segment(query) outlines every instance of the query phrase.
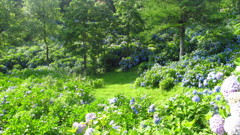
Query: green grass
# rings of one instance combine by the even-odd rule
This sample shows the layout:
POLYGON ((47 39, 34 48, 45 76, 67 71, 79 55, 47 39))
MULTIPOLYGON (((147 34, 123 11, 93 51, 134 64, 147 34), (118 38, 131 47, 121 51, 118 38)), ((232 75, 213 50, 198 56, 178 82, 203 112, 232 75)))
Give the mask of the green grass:
POLYGON ((111 98, 119 94, 121 94, 125 96, 130 98, 132 97, 145 96, 145 95, 151 98, 153 102, 157 103, 156 104, 164 102, 167 99, 177 94, 184 93, 190 90, 188 88, 184 88, 177 85, 170 90, 168 91, 161 90, 158 88, 154 88, 156 89, 150 88, 140 87, 134 88, 134 87, 133 83, 138 76, 137 69, 139 67, 135 67, 130 70, 131 71, 126 72, 122 72, 118 71, 110 72, 96 76, 91 77, 94 79, 99 78, 100 78, 104 80, 105 84, 106 85, 102 88, 95 89, 92 93, 97 99, 102 99, 100 98, 106 99, 111 98))

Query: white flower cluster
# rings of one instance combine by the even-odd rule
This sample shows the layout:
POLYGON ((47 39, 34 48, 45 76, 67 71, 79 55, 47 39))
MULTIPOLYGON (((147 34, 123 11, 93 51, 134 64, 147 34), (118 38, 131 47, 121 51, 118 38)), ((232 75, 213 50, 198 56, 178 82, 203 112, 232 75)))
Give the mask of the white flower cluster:
POLYGON ((229 134, 227 135, 240 135, 240 117, 236 116, 233 116, 233 115, 225 119, 224 127, 225 131, 229 134))
POLYGON ((230 93, 226 99, 230 105, 232 104, 239 103, 240 101, 240 92, 232 92, 234 93, 230 93))

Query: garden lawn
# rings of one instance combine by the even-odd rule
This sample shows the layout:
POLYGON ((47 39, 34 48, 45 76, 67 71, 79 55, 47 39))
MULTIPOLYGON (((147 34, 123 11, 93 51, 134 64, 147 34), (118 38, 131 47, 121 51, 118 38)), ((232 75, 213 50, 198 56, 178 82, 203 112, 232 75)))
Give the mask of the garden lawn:
POLYGON ((121 94, 125 96, 130 98, 132 97, 147 96, 151 98, 151 100, 157 104, 159 103, 159 104, 165 101, 169 98, 177 94, 183 93, 188 91, 191 89, 181 87, 177 84, 175 87, 168 91, 161 90, 158 88, 152 88, 140 87, 134 88, 134 87, 133 83, 138 76, 137 70, 138 66, 134 67, 130 71, 126 72, 115 71, 95 76, 92 76, 93 79, 103 79, 105 83, 104 87, 95 89, 92 93, 97 99, 106 99, 111 98, 117 95, 121 94))

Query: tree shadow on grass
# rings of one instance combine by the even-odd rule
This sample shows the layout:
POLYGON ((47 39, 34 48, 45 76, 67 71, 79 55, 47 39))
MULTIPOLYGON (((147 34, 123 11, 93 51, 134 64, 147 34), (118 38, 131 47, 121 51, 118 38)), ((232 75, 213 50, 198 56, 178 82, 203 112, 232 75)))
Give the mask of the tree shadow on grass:
POLYGON ((138 76, 137 69, 137 67, 132 68, 130 71, 124 72, 117 72, 119 71, 109 72, 104 74, 98 75, 93 77, 93 79, 95 78, 99 79, 103 79, 105 83, 109 85, 114 84, 129 84, 134 82, 138 76))

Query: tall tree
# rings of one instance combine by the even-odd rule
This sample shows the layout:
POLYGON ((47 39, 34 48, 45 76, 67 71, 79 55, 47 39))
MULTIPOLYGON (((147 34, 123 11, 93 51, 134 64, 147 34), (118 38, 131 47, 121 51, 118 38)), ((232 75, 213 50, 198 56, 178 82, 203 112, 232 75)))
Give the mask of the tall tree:
MULTIPOLYGON (((23 42, 24 35, 22 32, 23 28, 22 25, 22 16, 21 7, 19 6, 19 2, 17 2, 13 0, 1 0, 0 3, 0 52, 7 48, 5 47, 14 46, 18 46, 22 44, 23 42)), ((1 58, 1 54, 0 56, 1 58)))
POLYGON ((45 45, 46 57, 46 63, 49 63, 49 42, 51 38, 55 35, 59 26, 58 24, 57 26, 57 21, 59 20, 60 14, 60 6, 59 8, 60 1, 58 0, 23 0, 24 4, 24 8, 23 8, 28 19, 29 22, 34 24, 33 27, 35 27, 35 33, 39 34, 40 40, 42 40, 45 45))
POLYGON ((111 13, 107 5, 104 1, 86 0, 73 0, 70 4, 66 11, 66 14, 64 15, 65 25, 66 25, 64 29, 64 38, 66 42, 65 46, 69 49, 71 53, 74 53, 82 56, 83 60, 84 68, 85 70, 87 67, 87 61, 88 55, 92 57, 97 54, 94 53, 99 53, 96 49, 100 49, 103 39, 105 36, 108 29, 108 23, 110 16, 111 18, 111 13))
POLYGON ((162 30, 161 29, 172 27, 173 27, 177 28, 179 32, 179 36, 180 40, 179 46, 180 50, 179 55, 180 60, 184 54, 184 48, 185 34, 186 28, 187 28, 193 24, 207 24, 215 20, 215 22, 221 18, 218 14, 220 10, 220 4, 221 0, 168 0, 149 0, 144 2, 144 7, 142 10, 142 14, 147 18, 148 22, 151 26, 155 26, 151 28, 162 30))
POLYGON ((139 7, 137 0, 114 0, 114 4, 116 11, 114 14, 117 18, 117 20, 116 22, 118 26, 115 29, 120 33, 118 34, 125 35, 127 38, 127 43, 129 43, 131 38, 135 35, 142 31, 144 27, 144 22, 139 12, 138 13, 139 7))

